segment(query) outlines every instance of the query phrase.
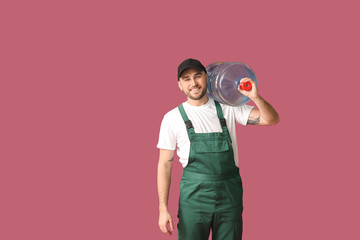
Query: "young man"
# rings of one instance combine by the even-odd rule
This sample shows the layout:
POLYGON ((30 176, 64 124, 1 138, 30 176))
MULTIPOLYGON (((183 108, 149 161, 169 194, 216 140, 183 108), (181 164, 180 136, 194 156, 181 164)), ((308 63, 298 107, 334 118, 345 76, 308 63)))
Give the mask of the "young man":
POLYGON ((241 179, 239 173, 237 144, 235 124, 273 125, 279 122, 279 116, 272 106, 259 95, 256 84, 253 80, 246 78, 240 80, 251 82, 253 88, 249 91, 238 90, 243 94, 251 99, 255 104, 257 108, 246 105, 238 107, 233 107, 218 103, 206 95, 208 77, 205 67, 196 59, 186 59, 178 66, 178 84, 180 89, 187 96, 187 101, 170 111, 164 116, 161 126, 158 145, 160 152, 158 166, 159 226, 162 232, 171 235, 174 228, 173 220, 168 210, 168 201, 171 178, 171 172, 175 148, 184 169, 180 187, 180 194, 178 216, 179 220, 178 227, 179 239, 192 240, 208 240, 211 228, 213 240, 237 240, 242 238, 242 214, 243 208, 242 199, 243 195, 241 179))

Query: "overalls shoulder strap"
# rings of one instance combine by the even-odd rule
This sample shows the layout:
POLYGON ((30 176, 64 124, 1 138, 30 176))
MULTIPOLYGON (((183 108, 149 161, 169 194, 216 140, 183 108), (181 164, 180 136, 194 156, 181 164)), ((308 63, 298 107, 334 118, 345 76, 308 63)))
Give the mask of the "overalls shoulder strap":
POLYGON ((191 134, 195 134, 195 133, 192 123, 189 119, 184 109, 183 104, 181 104, 178 108, 183 119, 185 123, 187 132, 188 132, 189 136, 189 138, 191 134))
POLYGON ((224 119, 223 114, 221 106, 217 101, 214 101, 216 106, 217 114, 220 121, 220 124, 224 132, 225 129, 227 132, 227 127, 225 117, 224 119))

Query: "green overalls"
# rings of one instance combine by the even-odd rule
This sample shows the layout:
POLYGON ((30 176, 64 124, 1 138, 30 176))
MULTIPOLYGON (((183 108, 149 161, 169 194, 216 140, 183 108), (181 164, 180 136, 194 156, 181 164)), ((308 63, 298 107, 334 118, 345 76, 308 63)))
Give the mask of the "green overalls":
POLYGON ((178 107, 185 123, 190 141, 190 152, 188 165, 184 168, 182 178, 180 184, 180 193, 178 217, 179 218, 178 229, 178 233, 179 239, 188 240, 208 240, 211 228, 212 230, 212 240, 240 240, 242 237, 242 215, 243 209, 242 194, 243 196, 242 182, 239 173, 239 168, 235 165, 232 145, 231 140, 222 111, 220 104, 215 101, 218 117, 222 128, 222 132, 203 133, 195 133, 194 129, 191 122, 188 118, 182 104, 178 107))

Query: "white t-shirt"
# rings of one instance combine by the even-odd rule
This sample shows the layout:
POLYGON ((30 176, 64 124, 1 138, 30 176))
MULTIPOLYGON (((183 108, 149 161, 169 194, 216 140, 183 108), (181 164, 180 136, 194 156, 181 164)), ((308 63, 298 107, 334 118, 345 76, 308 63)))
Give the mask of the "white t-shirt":
MULTIPOLYGON (((162 121, 159 136, 159 140, 157 146, 158 149, 175 150, 177 147, 177 154, 180 158, 179 160, 183 167, 187 166, 190 150, 190 142, 184 121, 177 107, 166 113, 162 121)), ((218 118, 214 100, 210 98, 208 102, 201 106, 193 106, 185 102, 183 104, 185 111, 194 128, 195 133, 223 132, 218 118)), ((249 115, 253 107, 248 105, 243 105, 238 107, 234 107, 223 104, 220 104, 223 112, 224 118, 226 119, 227 127, 231 137, 235 163, 238 167, 238 153, 236 133, 235 122, 246 126, 249 115)))

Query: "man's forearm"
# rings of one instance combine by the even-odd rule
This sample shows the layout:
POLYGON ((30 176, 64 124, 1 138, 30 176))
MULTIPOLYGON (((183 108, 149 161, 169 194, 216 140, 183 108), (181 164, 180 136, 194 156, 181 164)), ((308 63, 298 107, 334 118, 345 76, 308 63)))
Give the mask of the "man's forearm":
POLYGON ((169 192, 171 181, 171 165, 165 165, 160 163, 158 164, 157 181, 158 190, 159 206, 159 210, 167 210, 168 208, 168 204, 169 192))
POLYGON ((259 95, 258 97, 252 99, 252 100, 255 104, 259 110, 261 119, 263 122, 269 125, 273 125, 279 122, 280 119, 278 114, 274 108, 264 99, 259 95))

